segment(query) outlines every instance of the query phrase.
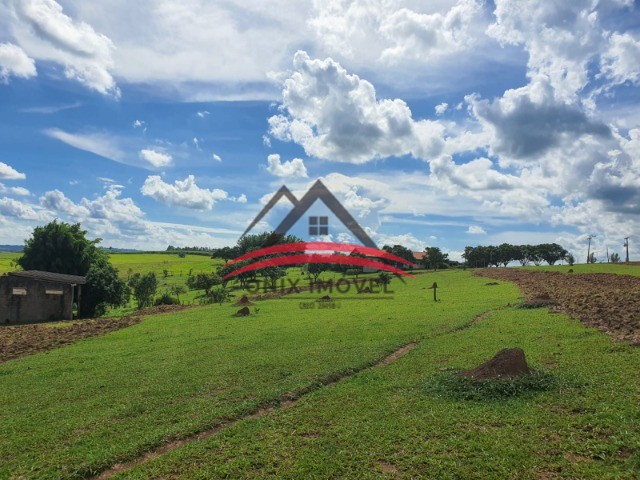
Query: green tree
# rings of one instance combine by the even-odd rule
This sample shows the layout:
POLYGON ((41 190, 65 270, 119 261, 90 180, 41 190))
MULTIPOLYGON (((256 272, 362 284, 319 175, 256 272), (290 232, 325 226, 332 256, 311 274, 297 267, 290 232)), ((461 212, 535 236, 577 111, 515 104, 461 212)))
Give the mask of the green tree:
POLYGON ((610 255, 610 259, 611 263, 618 263, 620 262, 620 258, 619 254, 614 252, 610 255))
POLYGON ((545 261, 550 265, 554 265, 558 261, 562 259, 566 256, 568 252, 561 246, 555 243, 550 244, 542 244, 537 246, 537 251, 540 258, 545 261))
POLYGON ((80 223, 72 225, 55 220, 44 226, 35 227, 31 237, 24 243, 23 254, 18 260, 18 264, 25 270, 40 270, 57 273, 85 276, 92 265, 97 262, 108 263, 108 254, 96 246, 102 239, 88 240, 86 236, 86 231, 82 230, 80 223))
POLYGON ((378 282, 382 285, 386 286, 387 285, 391 282, 392 276, 389 272, 387 272, 383 271, 378 274, 378 282))
POLYGON ((439 247, 427 247, 424 252, 425 252, 424 259, 425 265, 432 269, 437 270, 443 263, 447 262, 448 258, 448 254, 443 253, 439 247))
POLYGON ((221 283, 222 283, 222 280, 218 274, 214 273, 200 273, 188 277, 186 283, 188 287, 192 290, 201 289, 205 290, 205 294, 208 295, 212 287, 221 283))
POLYGON ((568 253, 565 257, 565 259, 569 266, 573 266, 575 262, 575 257, 570 253, 568 253))
POLYGON ((284 268, 276 266, 270 266, 272 267, 267 267, 260 270, 260 273, 263 278, 270 283, 272 288, 275 287, 277 280, 282 277, 286 276, 286 271, 284 268))
MULTIPOLYGON (((415 264, 416 260, 412 251, 408 248, 398 244, 392 246, 386 245, 382 247, 382 250, 397 256, 415 264)), ((396 265, 394 261, 395 266, 400 268, 407 267, 406 264, 397 264, 396 265)))
POLYGON ((183 294, 187 291, 185 286, 180 284, 175 284, 170 287, 171 294, 172 293, 175 295, 177 300, 180 305, 180 300, 179 295, 183 294))
POLYGON ((81 299, 79 316, 84 317, 100 316, 104 314, 108 307, 119 307, 127 304, 129 300, 130 292, 125 282, 118 278, 118 271, 109 262, 97 262, 92 264, 86 275, 86 285, 81 299))
POLYGON ((313 278, 313 282, 317 282, 319 275, 324 272, 330 269, 330 265, 326 264, 314 263, 310 263, 306 265, 306 270, 309 275, 313 278))
POLYGON ((138 273, 134 274, 130 280, 129 284, 133 290, 133 295, 136 300, 138 309, 146 308, 153 304, 153 298, 156 293, 158 286, 158 281, 154 272, 150 272, 143 276, 138 273))

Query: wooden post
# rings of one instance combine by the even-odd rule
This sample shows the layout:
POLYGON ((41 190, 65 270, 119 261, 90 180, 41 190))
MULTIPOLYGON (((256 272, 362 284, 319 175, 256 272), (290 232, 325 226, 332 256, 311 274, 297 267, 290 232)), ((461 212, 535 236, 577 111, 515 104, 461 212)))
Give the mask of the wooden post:
POLYGON ((433 290, 433 294, 434 302, 437 302, 437 295, 436 293, 438 286, 436 282, 434 282, 432 286, 428 288, 433 290))

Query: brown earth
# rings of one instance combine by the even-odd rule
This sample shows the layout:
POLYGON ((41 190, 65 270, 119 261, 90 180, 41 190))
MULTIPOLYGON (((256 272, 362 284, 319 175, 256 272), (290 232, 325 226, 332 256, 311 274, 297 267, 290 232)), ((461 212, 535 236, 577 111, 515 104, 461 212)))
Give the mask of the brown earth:
POLYGON ((104 318, 40 323, 36 324, 14 325, 0 326, 0 362, 2 362, 16 358, 72 344, 81 339, 99 336, 127 327, 140 322, 143 316, 184 310, 192 307, 181 305, 160 305, 144 310, 131 317, 115 318, 104 318))
POLYGON ((532 373, 526 361, 524 351, 520 348, 505 348, 497 353, 494 357, 475 368, 461 372, 457 375, 478 380, 485 380, 501 378, 511 378, 526 375, 532 373))
POLYGON ((236 306, 250 306, 254 305, 253 302, 251 302, 247 296, 248 295, 243 295, 242 297, 238 299, 235 303, 236 306))
POLYGON ((0 362, 72 344, 81 339, 99 336, 121 329, 140 322, 140 317, 125 317, 121 318, 103 318, 99 319, 67 321, 51 323, 8 326, 0 327, 0 362))
POLYGON ((236 312, 236 313, 233 315, 238 317, 241 316, 246 316, 250 315, 250 311, 248 307, 245 306, 236 312))
POLYGON ((626 340, 636 345, 640 345, 640 277, 602 273, 584 274, 565 274, 557 272, 541 272, 503 268, 481 269, 474 274, 485 277, 514 282, 520 289, 531 306, 549 306, 551 311, 564 313, 590 327, 597 328, 616 340, 626 340))

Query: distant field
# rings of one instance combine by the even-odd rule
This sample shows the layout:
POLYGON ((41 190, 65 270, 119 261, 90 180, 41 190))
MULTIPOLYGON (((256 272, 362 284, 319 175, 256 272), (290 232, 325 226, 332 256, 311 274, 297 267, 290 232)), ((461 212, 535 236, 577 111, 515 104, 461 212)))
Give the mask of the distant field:
POLYGON ((21 254, 17 253, 0 252, 0 274, 4 274, 4 273, 12 271, 17 269, 12 265, 12 262, 18 259, 21 254))
POLYGON ((640 276, 640 263, 633 263, 633 262, 628 265, 623 263, 614 264, 610 263, 582 264, 578 264, 571 266, 566 265, 544 266, 537 267, 535 266, 531 266, 525 267, 525 269, 551 271, 556 271, 564 273, 568 272, 568 270, 573 269, 574 273, 610 273, 626 275, 640 276))

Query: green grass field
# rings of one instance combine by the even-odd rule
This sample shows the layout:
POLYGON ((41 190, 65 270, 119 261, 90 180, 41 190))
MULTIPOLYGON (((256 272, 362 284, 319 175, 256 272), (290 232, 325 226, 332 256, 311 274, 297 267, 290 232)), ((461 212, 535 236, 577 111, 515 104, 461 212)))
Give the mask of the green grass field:
POLYGON ((138 325, 56 350, 0 364, 0 478, 87 478, 119 462, 133 459, 174 439, 192 435, 267 405, 277 405, 283 394, 312 390, 296 404, 255 419, 245 419, 207 440, 193 442, 119 475, 123 478, 484 478, 637 478, 640 474, 639 349, 619 343, 564 316, 542 310, 515 309, 520 295, 514 285, 484 286, 488 281, 461 270, 422 274, 405 284, 392 281, 393 299, 361 301, 357 295, 332 293, 340 309, 300 309, 301 294, 257 303, 249 317, 235 318, 232 304, 201 307, 177 313, 147 317, 138 325), (555 382, 550 390, 508 398, 491 397, 467 401, 429 388, 436 380, 456 370, 473 367, 503 347, 522 346, 534 368, 547 368, 555 382), (404 344, 420 340, 420 346, 390 365, 365 369, 404 344), (323 388, 320 381, 354 371, 361 372, 323 388), (497 308, 490 316, 464 330, 458 329, 482 313, 497 308), (441 301, 434 303, 427 287, 437 280, 441 301))

